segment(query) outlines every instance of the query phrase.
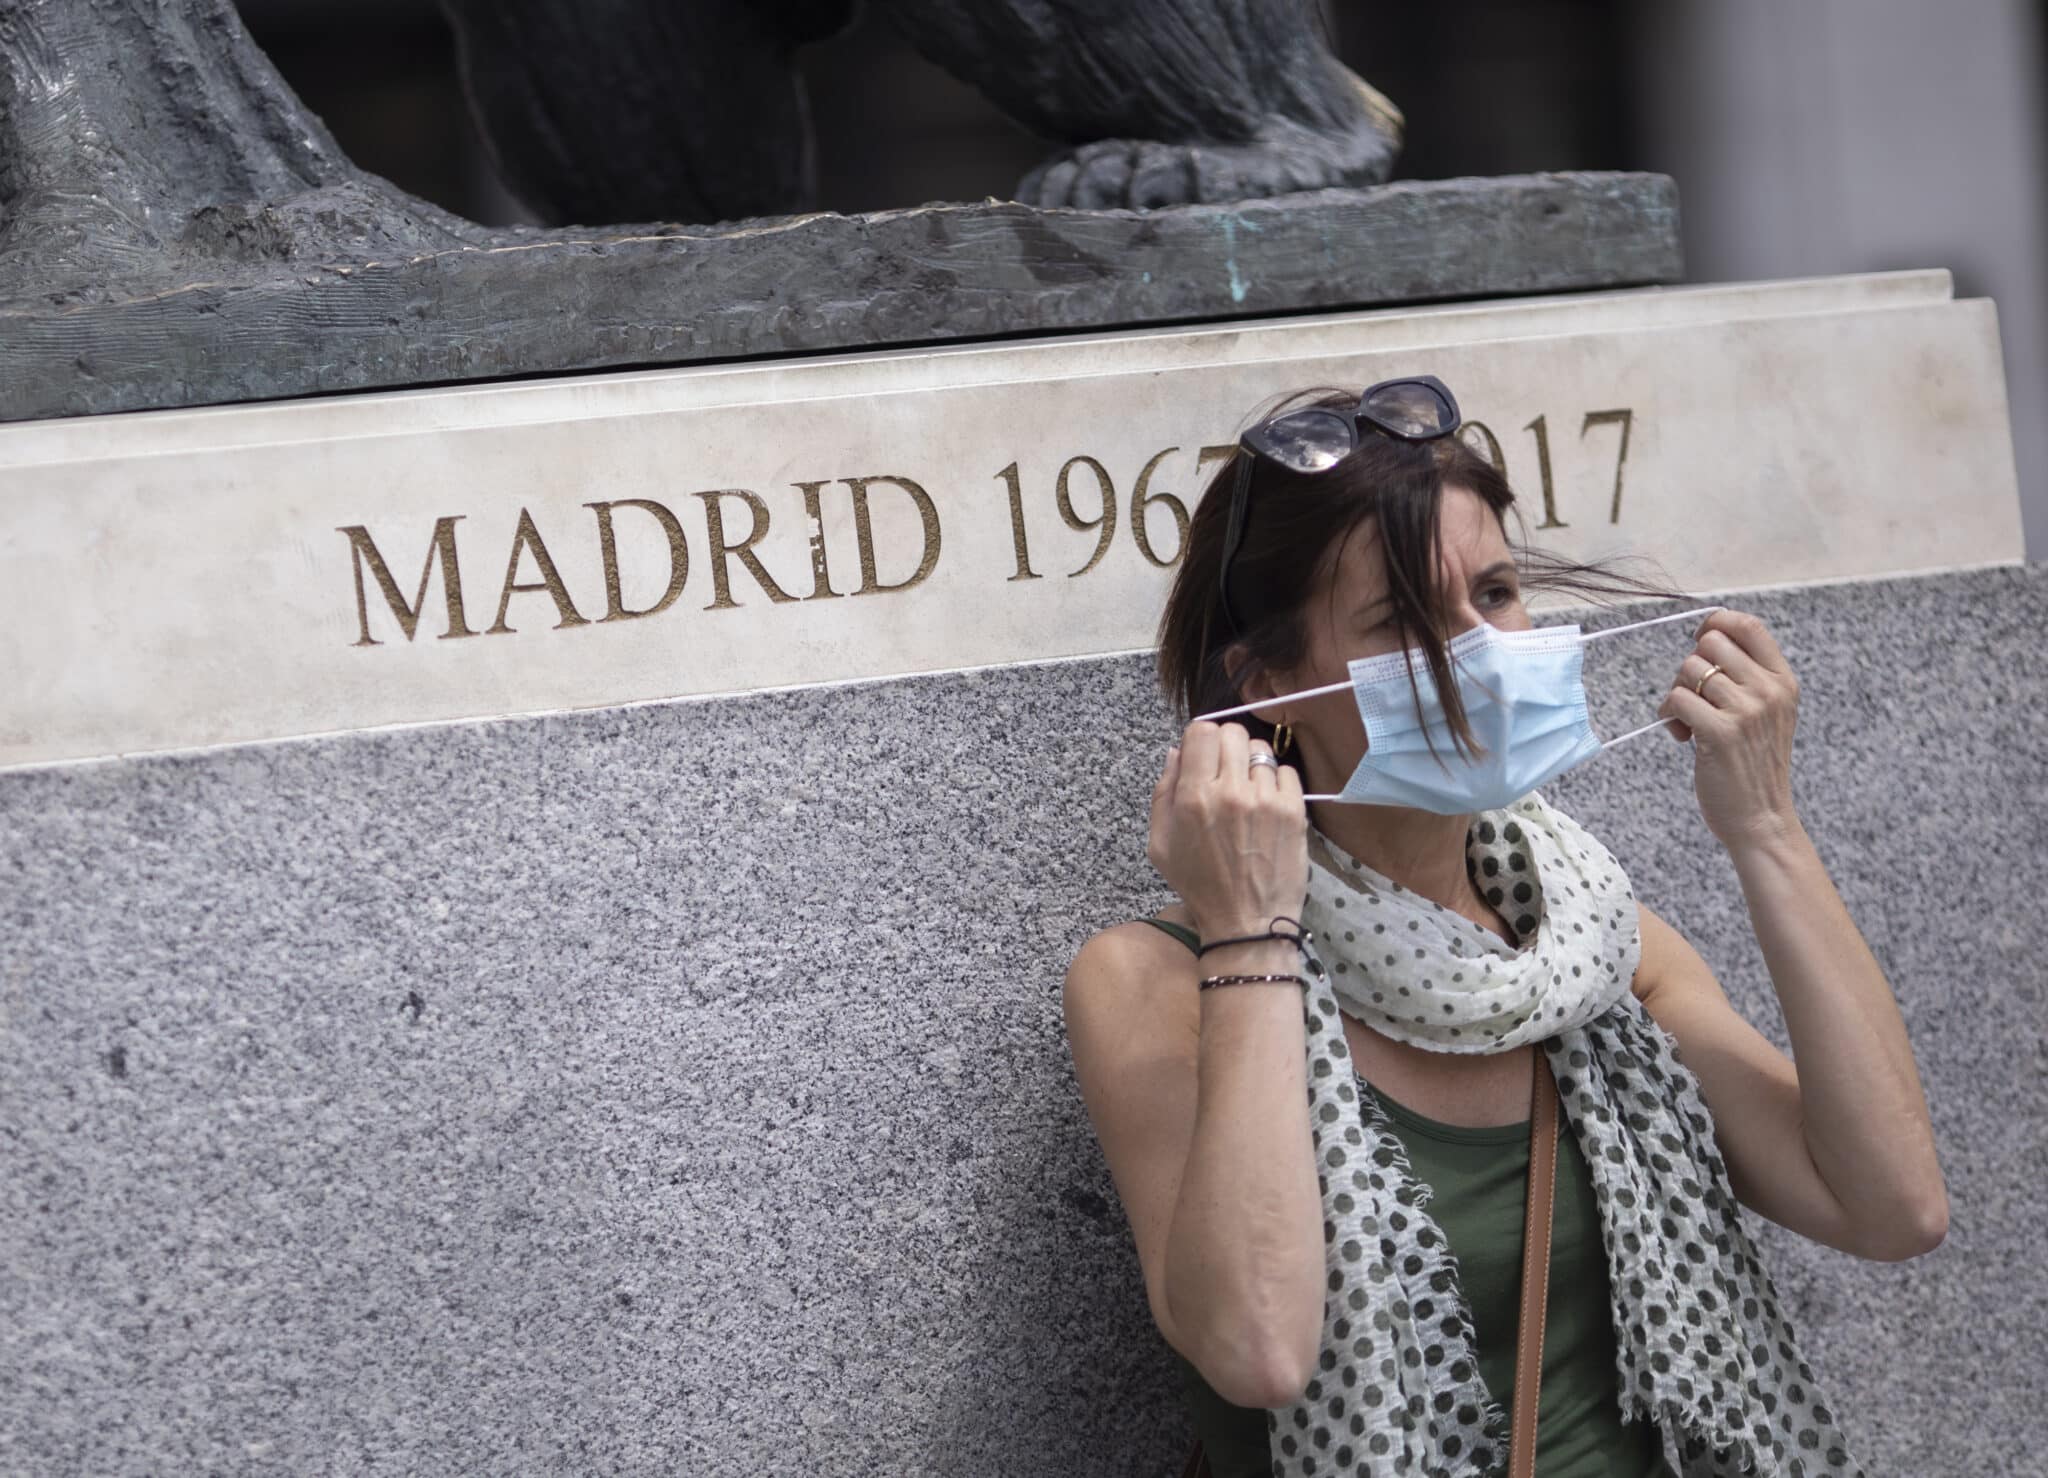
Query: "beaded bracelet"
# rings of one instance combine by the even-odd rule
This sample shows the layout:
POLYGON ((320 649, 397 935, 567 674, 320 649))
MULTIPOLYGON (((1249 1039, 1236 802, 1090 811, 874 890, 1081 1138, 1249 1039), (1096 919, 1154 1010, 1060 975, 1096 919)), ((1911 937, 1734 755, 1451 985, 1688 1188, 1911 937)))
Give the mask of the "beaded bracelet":
POLYGON ((1214 987, 1251 983, 1282 982, 1292 982, 1306 990, 1309 983, 1303 975, 1291 973, 1264 973, 1260 974, 1236 974, 1205 977, 1198 982, 1198 988, 1204 990, 1214 987))

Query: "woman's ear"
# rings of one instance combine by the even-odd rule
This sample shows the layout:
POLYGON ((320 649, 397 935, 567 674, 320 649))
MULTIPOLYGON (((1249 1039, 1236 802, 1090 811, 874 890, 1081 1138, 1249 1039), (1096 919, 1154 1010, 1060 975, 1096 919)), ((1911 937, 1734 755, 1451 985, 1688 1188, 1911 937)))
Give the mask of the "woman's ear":
POLYGON ((1275 685, 1273 674, 1252 658, 1241 643, 1233 643, 1222 653, 1225 675, 1242 703, 1256 703, 1272 699, 1282 690, 1275 685))
POLYGON ((1242 644, 1234 642, 1224 647, 1218 658, 1227 683, 1239 702, 1249 701, 1251 695, 1244 690, 1244 683, 1251 674, 1249 667, 1249 658, 1242 644))

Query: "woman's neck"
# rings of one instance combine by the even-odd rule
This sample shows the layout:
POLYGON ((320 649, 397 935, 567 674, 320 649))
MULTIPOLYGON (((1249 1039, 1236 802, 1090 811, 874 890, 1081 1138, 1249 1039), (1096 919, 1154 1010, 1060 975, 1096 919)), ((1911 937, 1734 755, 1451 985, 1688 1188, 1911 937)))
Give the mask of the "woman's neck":
POLYGON ((1348 855, 1418 896, 1464 913, 1487 907, 1474 886, 1468 871, 1466 845, 1472 815, 1442 815, 1414 808, 1311 801, 1308 809, 1312 824, 1348 855))

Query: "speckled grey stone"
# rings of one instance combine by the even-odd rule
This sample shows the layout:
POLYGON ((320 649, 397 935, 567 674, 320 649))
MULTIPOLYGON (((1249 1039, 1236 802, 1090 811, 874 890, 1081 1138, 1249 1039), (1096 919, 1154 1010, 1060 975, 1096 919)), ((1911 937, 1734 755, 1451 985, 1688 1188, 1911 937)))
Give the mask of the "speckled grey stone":
MULTIPOLYGON (((0 1467, 11 1473, 1078 1475, 1175 1472, 1189 1434, 1168 1354, 1149 1321, 1129 1233, 1074 1084, 1058 1008, 1063 967, 1088 933, 1167 901, 1144 856, 1147 792, 1172 730, 1143 658, 1122 656, 0 775, 0 1467)), ((1953 1206, 1947 1243, 1907 1264, 1859 1262, 1752 1217, 1777 1286, 1872 1475, 2035 1472, 2048 1296, 2032 1273, 2048 1182, 2039 873, 2048 786, 2048 565, 1739 596, 1768 620, 1804 681, 1795 788, 1809 830, 1898 995, 1929 1094, 1953 1206)), ((1788 1044, 1729 862, 1697 815, 1688 749, 1648 735, 1546 788, 1622 856, 1641 894, 1690 936, 1765 1035, 1788 1044)), ((1670 670, 1670 627, 1596 646, 1587 677, 1603 734, 1647 721, 1670 670)))

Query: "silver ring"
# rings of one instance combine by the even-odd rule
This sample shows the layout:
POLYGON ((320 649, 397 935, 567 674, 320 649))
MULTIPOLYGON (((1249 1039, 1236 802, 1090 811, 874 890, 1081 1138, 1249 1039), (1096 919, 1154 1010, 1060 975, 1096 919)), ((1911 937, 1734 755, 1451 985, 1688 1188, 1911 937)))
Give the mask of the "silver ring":
POLYGON ((1280 762, 1272 754, 1262 751, 1256 751, 1251 754, 1249 760, 1249 768, 1269 767, 1277 770, 1280 766, 1280 762))

